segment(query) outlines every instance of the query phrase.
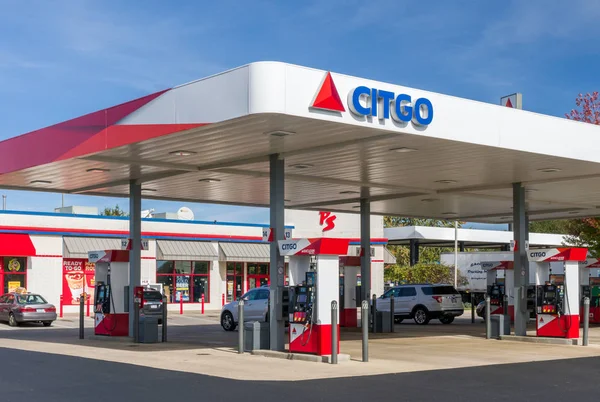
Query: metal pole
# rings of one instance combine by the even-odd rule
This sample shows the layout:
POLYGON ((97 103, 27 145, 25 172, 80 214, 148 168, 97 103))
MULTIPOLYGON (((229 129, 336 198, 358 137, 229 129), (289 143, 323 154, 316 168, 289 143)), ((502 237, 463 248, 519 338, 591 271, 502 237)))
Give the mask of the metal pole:
POLYGON ((243 355, 244 351, 244 300, 242 299, 241 298, 238 304, 238 353, 243 355))
POLYGON ((269 185, 270 227, 274 232, 274 236, 273 240, 270 244, 270 266, 269 270, 270 288, 269 318, 270 346, 270 350, 277 351, 283 351, 285 347, 285 320, 281 313, 283 308, 282 303, 285 280, 285 258, 279 254, 278 240, 285 240, 285 161, 277 154, 271 154, 269 157, 269 185))
POLYGON ((390 300, 390 305, 391 323, 391 327, 390 331, 393 333, 394 332, 395 314, 395 301, 393 293, 392 294, 390 300))
POLYGON ((377 311, 376 307, 377 301, 376 294, 373 294, 372 297, 372 332, 375 333, 376 333, 376 323, 377 311))
POLYGON ((589 322, 590 301, 589 297, 585 297, 584 300, 584 307, 583 328, 583 346, 588 346, 588 342, 589 322))
POLYGON ((369 306, 367 300, 363 300, 361 304, 361 315, 362 337, 362 362, 368 362, 368 333, 369 311, 369 306))
POLYGON ((370 203, 368 199, 362 198, 360 201, 360 245, 362 254, 361 255, 361 300, 369 300, 369 295, 371 291, 371 257, 370 253, 371 239, 371 234, 370 227, 371 229, 370 212, 370 203))
POLYGON ((338 308, 337 301, 331 301, 331 348, 332 352, 331 357, 331 364, 338 364, 338 348, 337 350, 338 342, 338 335, 337 331, 338 321, 338 308))
POLYGON ((162 342, 167 342, 167 298, 165 295, 163 298, 162 325, 162 342))
POLYGON ((80 302, 79 321, 79 339, 84 339, 84 297, 80 297, 80 302))
POLYGON ((140 312, 140 305, 138 300, 134 300, 133 310, 134 318, 134 324, 133 333, 134 343, 138 343, 139 341, 139 334, 140 312))
POLYGON ((475 300, 474 295, 473 293, 470 293, 471 307, 471 323, 475 323, 475 308, 474 304, 475 300))
POLYGON ((491 316, 490 318, 491 313, 490 296, 488 295, 487 294, 485 299, 486 305, 486 312, 485 316, 486 328, 486 339, 491 339, 491 316))
POLYGON ((458 270, 458 221, 453 222, 455 223, 455 232, 454 253, 454 284, 455 288, 458 288, 458 282, 457 284, 458 276, 457 274, 458 270))
MULTIPOLYGON (((142 198, 141 185, 135 180, 131 180, 129 186, 129 237, 131 241, 131 249, 129 252, 129 283, 128 306, 128 311, 131 313, 134 309, 135 288, 141 285, 141 249, 142 245, 141 228, 141 208, 142 198)), ((134 318, 129 315, 129 334, 131 335, 134 331, 134 318)))
POLYGON ((3 201, 3 210, 6 210, 6 203, 7 197, 6 195, 2 195, 3 201))
POLYGON ((508 308, 508 295, 506 294, 504 294, 503 299, 503 315, 509 315, 508 308))

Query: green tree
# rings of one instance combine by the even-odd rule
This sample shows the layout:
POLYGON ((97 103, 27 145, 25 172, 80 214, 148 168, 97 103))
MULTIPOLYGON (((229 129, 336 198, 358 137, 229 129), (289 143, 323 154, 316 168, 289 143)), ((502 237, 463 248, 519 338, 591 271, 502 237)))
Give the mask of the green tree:
POLYGON ((103 208, 105 209, 100 213, 100 215, 105 216, 128 216, 128 214, 120 208, 118 204, 113 208, 107 207, 103 208))
POLYGON ((571 234, 572 226, 573 223, 572 220, 545 220, 543 221, 532 221, 529 225, 529 229, 530 233, 539 233, 562 234, 571 234))
MULTIPOLYGON (((413 266, 401 265, 394 265, 385 269, 384 274, 384 280, 402 284, 423 283, 433 283, 454 284, 454 267, 441 264, 433 264, 419 263, 413 266)), ((468 284, 468 280, 459 270, 458 275, 458 286, 462 286, 468 284)))

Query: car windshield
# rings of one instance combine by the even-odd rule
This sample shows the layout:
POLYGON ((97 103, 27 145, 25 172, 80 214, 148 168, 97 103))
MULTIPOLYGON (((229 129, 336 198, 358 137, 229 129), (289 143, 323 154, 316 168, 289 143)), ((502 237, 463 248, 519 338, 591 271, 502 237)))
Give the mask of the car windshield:
POLYGON ((148 291, 144 292, 144 300, 151 301, 162 301, 162 296, 160 292, 156 291, 148 291))
POLYGON ((452 286, 433 286, 429 287, 423 287, 423 293, 427 295, 448 295, 459 294, 459 292, 452 286))
POLYGON ((47 304, 47 302, 44 298, 39 295, 17 295, 16 297, 18 305, 19 304, 47 304))

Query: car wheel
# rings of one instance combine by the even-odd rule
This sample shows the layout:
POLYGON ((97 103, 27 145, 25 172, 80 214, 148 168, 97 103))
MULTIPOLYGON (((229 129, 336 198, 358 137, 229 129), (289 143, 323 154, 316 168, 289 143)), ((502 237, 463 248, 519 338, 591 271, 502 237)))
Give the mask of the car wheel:
POLYGON ((394 320, 395 323, 398 324, 402 323, 403 319, 404 318, 399 317, 395 317, 394 320))
POLYGON ((10 313, 9 318, 9 324, 11 327, 15 327, 19 325, 19 323, 17 322, 15 317, 13 313, 10 313))
POLYGON ((227 311, 222 314, 221 319, 221 325, 225 331, 234 331, 236 327, 236 323, 234 322, 233 315, 228 311, 227 311))
POLYGON ((442 324, 450 324, 454 321, 455 317, 446 315, 447 316, 443 316, 439 319, 442 324))
POLYGON ((425 325, 429 323, 430 319, 428 313, 426 309, 422 307, 418 307, 414 312, 414 322, 419 325, 425 325))
POLYGON ((44 321, 43 324, 44 327, 50 327, 52 325, 52 321, 44 321))

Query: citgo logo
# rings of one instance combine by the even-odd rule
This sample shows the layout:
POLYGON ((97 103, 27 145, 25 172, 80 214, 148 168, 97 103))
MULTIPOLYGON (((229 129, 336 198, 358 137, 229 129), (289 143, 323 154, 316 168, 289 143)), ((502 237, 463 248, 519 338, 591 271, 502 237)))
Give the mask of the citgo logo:
POLYGON ((545 257, 546 256, 546 252, 533 252, 529 255, 533 258, 545 257))
POLYGON ((297 248, 297 244, 295 243, 285 243, 287 244, 282 244, 281 248, 283 249, 281 250, 296 250, 297 248))

